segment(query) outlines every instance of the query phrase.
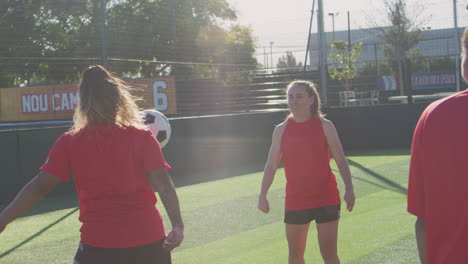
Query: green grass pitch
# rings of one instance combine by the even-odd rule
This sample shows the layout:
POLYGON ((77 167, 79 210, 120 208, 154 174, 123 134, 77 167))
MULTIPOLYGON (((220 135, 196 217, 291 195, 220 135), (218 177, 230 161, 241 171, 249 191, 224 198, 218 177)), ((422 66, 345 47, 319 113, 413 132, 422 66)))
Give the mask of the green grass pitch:
MULTIPOLYGON (((256 209, 258 193, 262 176, 261 172, 200 184, 177 188, 185 224, 185 239, 181 247, 173 251, 173 263, 215 264, 242 263, 268 264, 287 263, 287 246, 283 224, 284 188, 285 182, 283 169, 279 169, 269 193, 271 212, 265 215, 256 209)), ((339 230, 339 254, 342 263, 356 264, 377 263, 407 264, 418 263, 418 260, 413 228, 414 218, 406 212, 406 192, 409 157, 407 150, 363 151, 347 156, 352 171, 357 199, 354 211, 350 213, 342 209, 339 230)), ((10 224, 0 236, 0 263, 71 263, 79 241, 79 224, 76 197, 44 199, 32 212, 10 224)), ((315 225, 311 224, 306 254, 306 263, 322 263, 317 243, 315 225)), ((332 165, 342 191, 342 182, 332 160, 332 165)), ((165 215, 166 229, 170 227, 170 223, 165 215)), ((162 204, 158 203, 161 213, 165 213, 162 204)))

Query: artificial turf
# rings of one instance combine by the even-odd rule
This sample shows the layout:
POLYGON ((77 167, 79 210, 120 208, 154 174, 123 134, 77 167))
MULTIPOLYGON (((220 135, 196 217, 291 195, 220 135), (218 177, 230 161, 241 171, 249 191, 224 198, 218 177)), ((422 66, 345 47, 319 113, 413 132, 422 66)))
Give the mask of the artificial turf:
MULTIPOLYGON (((173 252, 173 263, 217 264, 222 263, 287 263, 287 245, 285 237, 283 220, 284 188, 285 183, 284 172, 280 167, 268 195, 271 209, 270 214, 264 214, 256 209, 258 193, 260 188, 262 172, 238 176, 221 180, 177 188, 185 226, 185 239, 182 245, 173 252)), ((357 199, 355 209, 351 214, 342 209, 339 229, 339 254, 342 263, 362 264, 369 263, 418 263, 413 227, 414 218, 406 212, 406 188, 409 159, 408 150, 362 151, 347 156, 352 172, 357 199)), ((33 211, 9 225, 0 236, 0 263, 71 263, 76 250, 79 238, 79 224, 75 197, 54 197, 43 200, 33 211)), ((306 255, 306 263, 322 263, 317 244, 315 226, 311 224, 306 255)), ((167 230, 171 227, 168 219, 164 215, 167 230)), ((336 167, 332 160, 332 168, 339 179, 336 167)), ((161 212, 165 214, 162 204, 158 203, 161 212)), ((343 183, 338 179, 340 190, 343 183)))

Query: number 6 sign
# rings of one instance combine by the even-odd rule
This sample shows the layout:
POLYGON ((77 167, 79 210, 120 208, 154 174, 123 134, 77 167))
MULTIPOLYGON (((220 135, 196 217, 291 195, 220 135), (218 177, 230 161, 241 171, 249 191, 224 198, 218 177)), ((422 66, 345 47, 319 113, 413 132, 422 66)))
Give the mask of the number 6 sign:
POLYGON ((167 94, 163 91, 160 90, 167 90, 167 83, 164 81, 155 81, 153 84, 153 100, 155 109, 159 111, 163 111, 167 110, 168 106, 168 99, 167 94))

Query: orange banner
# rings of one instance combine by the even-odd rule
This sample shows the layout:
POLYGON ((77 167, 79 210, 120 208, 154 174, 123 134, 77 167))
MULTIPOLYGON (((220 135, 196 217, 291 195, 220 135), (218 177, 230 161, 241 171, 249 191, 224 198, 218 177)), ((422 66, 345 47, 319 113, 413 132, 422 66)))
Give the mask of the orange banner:
MULTIPOLYGON (((63 120, 72 119, 74 109, 78 103, 79 95, 79 84, 69 84, 65 85, 37 86, 18 88, 8 88, 0 89, 0 121, 23 121, 46 120, 63 120)), ((176 91, 174 78, 170 77, 160 77, 162 78, 126 80, 129 85, 137 89, 135 94, 144 100, 139 102, 139 106, 144 109, 148 109, 152 108, 167 114, 175 114, 177 110, 176 105, 176 91)))

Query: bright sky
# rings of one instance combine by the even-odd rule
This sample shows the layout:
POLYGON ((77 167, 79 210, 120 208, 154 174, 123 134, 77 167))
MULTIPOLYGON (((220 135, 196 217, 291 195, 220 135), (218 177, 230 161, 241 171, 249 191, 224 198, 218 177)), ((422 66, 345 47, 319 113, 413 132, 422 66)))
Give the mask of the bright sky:
MULTIPOLYGON (((293 51, 298 61, 303 61, 307 43, 307 37, 313 0, 292 0, 288 1, 270 0, 227 0, 239 11, 239 18, 238 22, 242 25, 251 26, 257 39, 257 54, 259 63, 263 63, 263 46, 268 54, 270 50, 270 42, 275 42, 272 46, 275 65, 278 58, 287 50, 293 51)), ((351 29, 367 28, 369 24, 366 18, 371 17, 378 19, 384 17, 382 0, 323 0, 325 14, 332 13, 339 13, 335 17, 335 31, 347 30, 347 11, 350 11, 350 21, 351 29)), ((453 13, 453 0, 407 0, 408 6, 413 7, 415 2, 423 3, 422 11, 411 8, 411 14, 422 14, 423 20, 421 27, 442 28, 453 28, 454 24, 453 13)), ((468 19, 467 0, 457 0, 458 26, 467 26, 468 19)), ((325 31, 332 31, 332 16, 324 15, 325 31)), ((311 32, 317 32, 317 17, 315 13, 311 32)), ((317 8, 318 2, 317 0, 314 7, 317 8)))

